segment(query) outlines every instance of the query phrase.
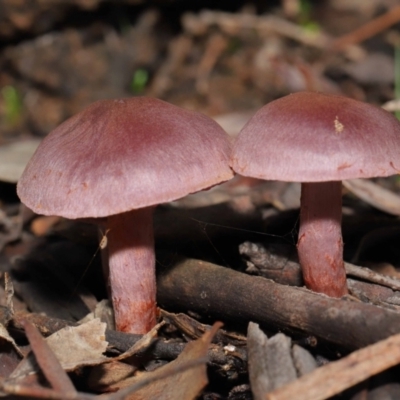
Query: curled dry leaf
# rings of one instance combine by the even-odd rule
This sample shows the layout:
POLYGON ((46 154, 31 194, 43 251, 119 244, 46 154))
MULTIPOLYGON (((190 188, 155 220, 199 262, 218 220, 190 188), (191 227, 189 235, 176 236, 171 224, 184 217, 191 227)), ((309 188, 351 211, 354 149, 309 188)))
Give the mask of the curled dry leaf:
POLYGON ((23 357, 23 354, 14 340, 9 334, 6 328, 1 324, 0 325, 0 340, 3 342, 5 342, 12 346, 16 353, 22 357, 23 357))
MULTIPOLYGON (((106 324, 101 322, 98 318, 84 324, 74 327, 66 327, 49 336, 46 340, 51 349, 55 354, 65 371, 71 371, 79 367, 99 364, 109 360, 102 354, 106 351, 107 345, 105 338, 105 332, 106 324)), ((13 372, 10 377, 14 382, 22 380, 28 375, 37 370, 37 368, 32 357, 26 357, 13 372)))
POLYGON ((19 363, 23 355, 21 351, 18 347, 14 340, 8 333, 6 329, 3 324, 0 324, 0 349, 1 347, 0 356, 0 378, 5 378, 9 376, 19 363))
POLYGON ((154 381, 150 384, 124 398, 126 400, 146 400, 155 399, 159 400, 176 399, 183 399, 188 400, 195 399, 208 382, 205 363, 186 369, 182 373, 181 367, 202 359, 207 356, 207 351, 213 337, 222 324, 220 323, 215 323, 212 328, 199 339, 195 341, 188 343, 183 352, 179 355, 177 359, 162 367, 152 372, 147 373, 137 377, 129 378, 123 382, 126 389, 131 386, 140 384, 140 380, 147 381, 154 377, 154 381), (158 380, 159 376, 164 378, 158 380))

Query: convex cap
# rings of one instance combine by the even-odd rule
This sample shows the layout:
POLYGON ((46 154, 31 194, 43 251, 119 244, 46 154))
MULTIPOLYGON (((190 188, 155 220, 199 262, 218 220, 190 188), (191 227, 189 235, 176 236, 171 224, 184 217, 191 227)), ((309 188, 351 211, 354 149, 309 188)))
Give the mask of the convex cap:
POLYGON ((400 172, 400 123, 394 116, 378 107, 342 96, 321 94, 314 92, 299 92, 276 100, 262 107, 243 128, 234 146, 231 165, 235 172, 245 176, 273 180, 308 182, 329 181, 338 181, 347 179, 389 176, 400 172))
POLYGON ((220 126, 205 115, 178 107, 154 98, 137 97, 118 100, 102 100, 94 103, 56 128, 45 138, 28 164, 18 184, 18 193, 22 201, 36 213, 48 215, 58 215, 70 218, 102 217, 171 201, 191 193, 214 185, 231 178, 233 174, 228 165, 230 146, 226 134, 220 126))

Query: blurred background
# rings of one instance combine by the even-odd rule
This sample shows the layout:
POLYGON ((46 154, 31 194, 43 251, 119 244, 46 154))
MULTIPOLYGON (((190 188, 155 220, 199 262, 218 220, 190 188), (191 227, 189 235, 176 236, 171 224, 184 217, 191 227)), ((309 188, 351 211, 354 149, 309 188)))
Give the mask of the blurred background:
POLYGON ((216 116, 234 133, 255 110, 275 98, 300 90, 315 90, 341 94, 380 105, 396 98, 396 92, 400 92, 400 79, 395 72, 400 56, 400 11, 396 0, 365 0, 187 1, 178 0, 152 1, 128 0, 0 0, 0 145, 32 137, 42 137, 67 118, 97 99, 142 95, 158 97, 178 105, 216 116))
MULTIPOLYGON (((399 0, 202 0, 0 0, 0 280, 4 271, 12 271, 16 289, 15 308, 45 313, 52 317, 76 320, 82 317, 107 295, 100 268, 88 268, 99 264, 97 231, 94 227, 82 226, 54 217, 35 216, 19 203, 15 184, 41 139, 63 121, 98 99, 137 96, 153 96, 183 107, 202 112, 216 119, 230 135, 235 136, 251 115, 264 104, 293 92, 308 90, 339 94, 384 107, 391 112, 400 113, 400 8, 399 0), (83 289, 76 295, 84 274, 89 291, 83 289)), ((155 223, 158 267, 170 266, 170 253, 213 262, 257 275, 264 271, 251 262, 265 250, 249 241, 281 246, 273 249, 285 263, 295 258, 300 188, 299 184, 261 181, 237 177, 227 184, 157 209, 155 223), (168 257, 162 258, 164 250, 168 250, 168 257)), ((382 186, 368 187, 361 194, 353 187, 344 188, 343 227, 346 260, 361 265, 375 265, 376 270, 400 278, 399 226, 400 206, 400 180, 396 177, 374 180, 382 186)), ((396 298, 389 306, 399 311, 400 300, 396 298)), ((0 284, 0 304, 5 296, 0 284)), ((229 380, 229 389, 238 382, 229 380)), ((365 293, 361 291, 360 298, 365 302, 365 293)))

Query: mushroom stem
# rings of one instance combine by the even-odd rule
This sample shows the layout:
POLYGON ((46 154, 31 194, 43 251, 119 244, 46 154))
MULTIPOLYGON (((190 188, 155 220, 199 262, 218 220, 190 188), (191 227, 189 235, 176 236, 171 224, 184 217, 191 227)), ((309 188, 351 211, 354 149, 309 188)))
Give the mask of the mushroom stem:
POLYGON ((108 217, 108 227, 109 281, 117 331, 141 334, 147 333, 156 323, 156 296, 155 263, 153 226, 153 206, 122 213, 108 217))
POLYGON ((343 258, 343 243, 341 231, 342 198, 340 181, 326 182, 302 183, 299 238, 297 245, 299 259, 305 283, 308 288, 314 291, 322 293, 332 297, 340 297, 348 293, 343 258))

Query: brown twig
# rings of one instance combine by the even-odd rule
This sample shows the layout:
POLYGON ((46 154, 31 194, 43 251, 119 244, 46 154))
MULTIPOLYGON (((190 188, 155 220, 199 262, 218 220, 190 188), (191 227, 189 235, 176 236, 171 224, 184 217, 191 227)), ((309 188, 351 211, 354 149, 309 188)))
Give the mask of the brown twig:
POLYGON ((33 324, 26 320, 22 323, 31 346, 32 350, 35 355, 36 360, 41 368, 42 371, 48 381, 55 390, 69 395, 73 397, 77 394, 74 386, 70 379, 62 367, 60 363, 38 330, 33 324))
POLYGON ((336 51, 341 51, 348 46, 357 44, 378 34, 393 25, 400 21, 400 6, 395 6, 388 11, 384 14, 374 19, 363 25, 359 28, 354 30, 353 31, 334 40, 332 44, 332 49, 336 51))

